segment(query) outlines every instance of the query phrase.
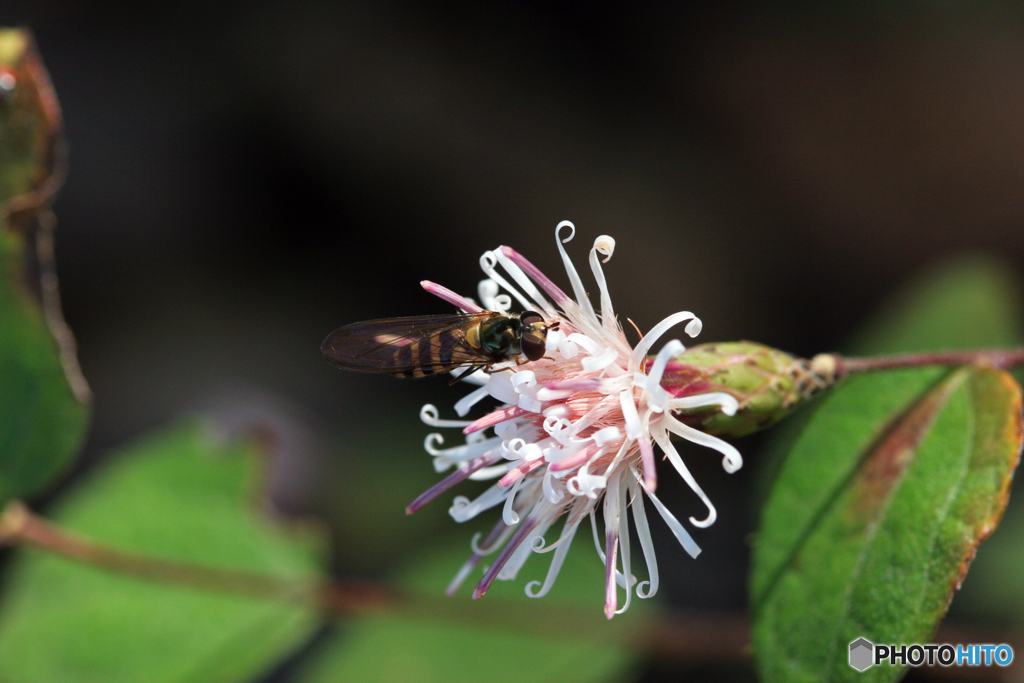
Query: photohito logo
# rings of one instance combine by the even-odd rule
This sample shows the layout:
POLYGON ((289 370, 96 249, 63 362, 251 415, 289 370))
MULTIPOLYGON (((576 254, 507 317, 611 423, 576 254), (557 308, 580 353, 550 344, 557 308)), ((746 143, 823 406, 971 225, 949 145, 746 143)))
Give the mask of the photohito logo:
POLYGON ((891 665, 907 665, 916 667, 921 665, 962 666, 989 666, 996 665, 1004 667, 1012 663, 1014 655, 1013 648, 1006 644, 976 644, 964 645, 940 644, 876 645, 862 637, 849 643, 849 665, 859 671, 864 671, 870 667, 887 661, 891 665))

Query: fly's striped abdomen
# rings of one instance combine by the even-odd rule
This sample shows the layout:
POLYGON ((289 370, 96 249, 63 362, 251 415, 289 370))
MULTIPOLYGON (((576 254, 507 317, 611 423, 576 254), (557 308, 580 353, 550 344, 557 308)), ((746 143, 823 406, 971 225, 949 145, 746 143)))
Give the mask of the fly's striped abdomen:
POLYGON ((461 362, 452 360, 455 358, 473 356, 479 358, 482 352, 468 344, 467 335, 462 329, 455 328, 442 330, 433 336, 424 336, 417 341, 395 350, 394 365, 405 369, 392 374, 397 376, 417 378, 450 371, 461 362))
MULTIPOLYGON (((360 372, 387 373, 402 377, 419 377, 451 371, 457 368, 484 368, 515 359, 521 352, 521 342, 527 330, 518 316, 481 310, 481 312, 441 316, 421 316, 372 320, 344 326, 328 335, 321 347, 327 359, 340 368, 360 372)), ((538 348, 543 352, 543 327, 540 332, 530 331, 533 336, 539 335, 538 348)), ((537 313, 523 313, 538 320, 530 325, 544 324, 542 318, 537 313)))

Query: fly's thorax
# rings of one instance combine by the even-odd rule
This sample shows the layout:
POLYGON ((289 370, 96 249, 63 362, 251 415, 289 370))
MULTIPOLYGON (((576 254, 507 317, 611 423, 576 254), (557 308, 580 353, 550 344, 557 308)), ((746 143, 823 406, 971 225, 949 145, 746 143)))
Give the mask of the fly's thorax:
MULTIPOLYGON (((520 353, 520 341, 523 326, 518 316, 497 315, 483 321, 476 326, 479 344, 478 348, 493 359, 502 360, 520 353)), ((470 337, 467 333, 467 342, 470 337)))
POLYGON ((681 411, 677 415, 682 421, 709 433, 730 436, 741 436, 772 425, 817 394, 835 383, 835 371, 818 359, 807 361, 766 346, 750 342, 707 344, 693 347, 671 361, 665 372, 662 384, 675 398, 712 392, 726 392, 737 399, 740 407, 733 416, 726 415, 715 406, 681 411))

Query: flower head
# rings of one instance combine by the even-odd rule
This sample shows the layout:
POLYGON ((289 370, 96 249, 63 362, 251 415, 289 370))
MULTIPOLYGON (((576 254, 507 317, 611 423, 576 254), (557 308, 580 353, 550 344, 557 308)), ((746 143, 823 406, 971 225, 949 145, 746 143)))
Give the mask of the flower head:
POLYGON ((503 405, 475 421, 441 420, 435 406, 425 405, 420 416, 430 426, 461 428, 466 443, 442 449, 444 438, 435 432, 424 443, 440 473, 454 466, 456 470, 409 505, 410 514, 465 478, 498 480, 474 501, 461 496, 455 499, 449 512, 458 523, 501 505, 502 518, 486 538, 472 540, 473 553, 447 589, 451 595, 487 554, 498 553, 473 592, 474 599, 483 595, 495 579, 513 580, 531 553, 553 553, 546 579, 526 585, 527 596, 540 598, 551 589, 579 525, 589 519, 599 555, 606 568, 605 612, 608 618, 628 608, 633 590, 641 599, 653 596, 658 588, 658 571, 643 500, 646 496, 692 558, 701 551, 683 525, 656 497, 655 445, 708 509, 705 518, 688 520, 696 527, 709 527, 716 519, 715 508, 692 476, 671 441, 672 434, 721 452, 726 472, 738 471, 743 461, 735 447, 678 419, 679 412, 733 416, 740 404, 728 391, 694 392, 667 380, 680 366, 676 359, 686 350, 679 340, 665 341, 652 359, 648 354, 670 328, 683 323, 690 338, 700 333, 701 321, 688 310, 668 316, 631 348, 616 316, 601 265, 611 257, 616 244, 611 237, 599 236, 589 253, 589 263, 600 293, 600 315, 596 312, 563 245, 574 236, 574 226, 566 220, 556 227, 556 239, 575 297, 568 296, 521 255, 504 245, 483 255, 480 263, 487 277, 478 288, 482 307, 434 283, 423 282, 424 288, 467 311, 507 311, 514 306, 542 313, 549 324, 545 356, 536 361, 508 363, 504 369, 466 373, 460 379, 479 387, 455 403, 455 412, 463 418, 477 402, 491 397, 503 405), (640 583, 633 573, 627 512, 631 508, 649 579, 640 583), (564 520, 558 538, 549 543, 545 535, 558 520, 564 520), (603 520, 604 543, 598 537, 598 516, 603 520), (619 608, 618 587, 625 589, 625 603, 619 608), (497 271, 499 265, 514 284, 497 271))

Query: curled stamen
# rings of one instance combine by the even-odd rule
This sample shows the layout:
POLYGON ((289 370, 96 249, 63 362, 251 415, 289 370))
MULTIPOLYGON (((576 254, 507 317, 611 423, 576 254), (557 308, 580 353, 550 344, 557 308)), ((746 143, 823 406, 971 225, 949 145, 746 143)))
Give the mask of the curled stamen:
POLYGON ((646 391, 649 395, 648 404, 654 412, 662 412, 668 399, 668 393, 660 384, 664 371, 669 359, 680 355, 685 349, 681 342, 677 340, 671 340, 659 352, 649 372, 646 385, 646 391))
POLYGON ((596 320, 596 316, 583 284, 562 243, 572 240, 575 234, 575 226, 569 221, 561 221, 556 228, 556 243, 563 261, 564 266, 573 288, 577 303, 583 311, 586 316, 596 320), (563 240, 560 236, 560 232, 563 227, 567 227, 571 230, 569 236, 563 240))
MULTIPOLYGON (((700 554, 701 550, 689 534, 678 520, 664 505, 652 491, 644 489, 646 494, 684 549, 692 558, 696 558, 700 554)), ((642 480, 637 470, 631 468, 631 472, 638 482, 642 480)))
POLYGON ((712 393, 704 394, 672 399, 668 400, 668 406, 672 411, 682 410, 712 405, 719 405, 722 412, 729 416, 733 416, 739 408, 739 403, 736 398, 729 394, 722 392, 714 392, 712 393))
POLYGON ((487 251, 480 257, 480 264, 481 268, 487 275, 491 279, 507 290, 520 303, 524 310, 534 310, 542 307, 535 302, 529 301, 514 287, 505 280, 495 269, 498 262, 498 255, 491 251, 487 251))
POLYGON ((601 303, 601 315, 604 328, 613 329, 618 325, 616 320, 601 263, 606 263, 612 256, 615 246, 615 240, 609 236, 603 235, 596 239, 589 258, 592 271, 599 287, 601 303), (606 257, 602 261, 598 257, 598 252, 606 257))
MULTIPOLYGON (((631 356, 631 367, 642 369, 645 356, 656 341, 671 327, 686 320, 698 320, 692 312, 682 311, 669 316, 657 324, 639 341, 631 356)), ((685 331, 692 337, 699 333, 700 329, 699 323, 696 327, 691 323, 686 326, 685 331)))
POLYGON ((708 509, 708 516, 703 520, 699 520, 690 516, 689 521, 695 526, 703 528, 711 526, 717 518, 717 513, 715 507, 691 474, 668 437, 666 432, 659 430, 655 430, 652 435, 659 445, 667 458, 694 493, 698 496, 708 509))
POLYGON ((445 428, 450 427, 464 427, 472 423, 468 421, 456 420, 443 420, 439 419, 439 414, 437 408, 432 404, 426 404, 421 408, 420 415, 420 420, 429 426, 445 428))

